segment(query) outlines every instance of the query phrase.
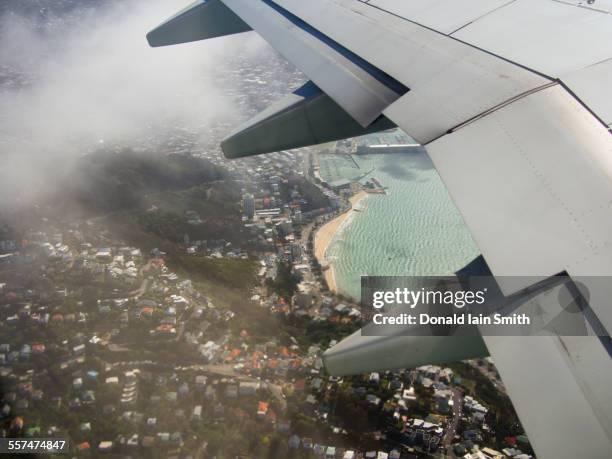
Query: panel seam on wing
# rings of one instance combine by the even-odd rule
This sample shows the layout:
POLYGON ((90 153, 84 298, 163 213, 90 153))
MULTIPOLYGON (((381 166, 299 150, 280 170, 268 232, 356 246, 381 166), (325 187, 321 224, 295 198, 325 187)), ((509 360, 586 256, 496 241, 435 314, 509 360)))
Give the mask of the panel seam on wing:
POLYGON ((505 8, 512 3, 516 2, 518 0, 511 0, 506 3, 500 6, 489 11, 459 27, 448 34, 448 36, 451 36, 466 27, 478 21, 487 16, 504 8, 505 8))
POLYGON ((443 136, 457 131, 501 109, 513 103, 530 95, 560 84, 558 81, 554 81, 531 89, 504 101, 496 105, 453 127, 443 134, 427 143, 426 145, 433 142, 443 136))
MULTIPOLYGON (((534 175, 548 193, 551 198, 557 202, 567 215, 574 226, 582 235, 583 239, 590 248, 592 253, 585 255, 584 260, 574 260, 574 262, 582 262, 589 259, 597 249, 597 245, 594 240, 577 218, 571 209, 555 190, 551 183, 546 178, 545 174, 539 169, 525 152, 521 146, 507 129, 499 118, 494 118, 494 120, 507 137, 528 166, 534 175)), ((567 269, 571 265, 567 263, 563 266, 567 269)))
MULTIPOLYGON (((373 8, 397 18, 405 21, 433 32, 467 46, 488 55, 496 58, 530 72, 548 80, 554 80, 554 78, 548 75, 499 55, 453 36, 449 34, 446 34, 436 29, 386 10, 376 5, 369 3, 364 3, 369 7, 373 8)), ((502 8, 514 3, 514 0, 512 2, 505 5, 502 8)))

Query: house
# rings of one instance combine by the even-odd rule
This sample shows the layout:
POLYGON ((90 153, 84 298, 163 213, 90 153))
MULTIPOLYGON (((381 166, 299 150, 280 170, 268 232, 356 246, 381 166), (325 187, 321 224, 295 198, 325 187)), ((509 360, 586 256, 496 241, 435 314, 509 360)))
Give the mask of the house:
POLYGON ((195 385, 197 389, 203 389, 206 387, 207 381, 207 377, 203 375, 197 375, 195 378, 195 385))
POLYGON ((291 421, 287 420, 281 420, 277 425, 277 431, 278 431, 282 433, 289 433, 291 429, 291 421))
POLYGON ((200 421, 202 417, 202 405, 196 405, 194 409, 192 415, 192 420, 196 421, 200 421))
POLYGON ((208 400, 215 400, 216 396, 216 391, 214 387, 212 386, 207 386, 205 392, 205 399, 208 400))
POLYGON ((178 394, 182 396, 188 395, 189 393, 189 387, 187 383, 182 383, 178 390, 178 394))
POLYGON ((290 449, 298 449, 300 445, 300 439, 297 435, 293 435, 289 438, 288 445, 290 449))
POLYGON ((452 392, 449 390, 436 390, 434 394, 436 398, 436 405, 437 403, 436 409, 441 413, 448 413, 451 411, 454 404, 452 397, 452 392))
POLYGON ((266 415, 268 411, 268 403, 261 401, 258 403, 257 414, 257 415, 259 419, 263 419, 266 415))
POLYGON ((30 346, 26 344, 24 344, 19 354, 21 359, 27 360, 30 356, 32 351, 30 346))
POLYGON ((325 455, 326 459, 335 459, 336 452, 336 448, 332 446, 328 446, 326 450, 325 455))
POLYGON ((339 314, 344 314, 348 313, 350 309, 349 308, 348 306, 342 303, 340 303, 333 309, 339 314))
POLYGON ((265 420, 271 424, 276 424, 277 419, 277 415, 276 414, 273 410, 269 410, 266 416, 265 420))
POLYGON ((18 411, 23 411, 29 408, 29 401, 26 399, 19 399, 17 402, 16 407, 18 411))
POLYGON ((74 355, 82 355, 85 351, 85 346, 84 344, 80 344, 78 345, 73 347, 73 351, 74 355))
POLYGON ((306 386, 306 381, 303 379, 298 379, 293 385, 293 390, 300 393, 304 391, 306 386))
POLYGON ((112 252, 110 248, 99 248, 95 255, 96 260, 100 262, 111 262, 112 260, 112 252))
POLYGON ((242 396, 250 396, 255 395, 257 390, 259 387, 259 383, 257 382, 240 382, 239 385, 239 394, 242 396))
POLYGON ((450 368, 444 368, 439 372, 438 379, 438 380, 447 383, 445 384, 450 384, 452 381, 454 373, 450 368))
POLYGON ((220 420, 224 418, 225 413, 225 409, 224 407, 221 403, 217 403, 214 408, 213 411, 213 418, 216 419, 220 420))
POLYGON ((481 452, 488 458, 486 459, 504 459, 504 455, 500 452, 488 447, 481 448, 481 452))
POLYGON ((155 438, 152 436, 144 436, 141 442, 142 447, 147 448, 149 448, 153 446, 155 442, 155 438))
POLYGON ((108 452, 112 450, 113 446, 113 441, 101 441, 98 445, 98 450, 101 452, 108 452))
POLYGON ((355 451, 351 450, 347 450, 349 451, 345 451, 345 452, 342 459, 355 459, 356 455, 355 456, 355 451))
POLYGON ((127 446, 132 447, 137 447, 139 444, 139 436, 138 434, 133 434, 128 440, 127 442, 127 446))
POLYGON ((506 448, 502 450, 503 454, 504 454, 508 457, 512 457, 513 458, 523 453, 522 452, 522 451, 518 449, 514 448, 506 448))
POLYGON ((409 389, 405 389, 402 394, 402 399, 406 401, 407 402, 416 402, 417 398, 414 387, 410 387, 409 389))
POLYGON ((229 385, 227 386, 226 387, 225 394, 227 398, 233 399, 237 398, 238 394, 238 387, 235 385, 229 385))
POLYGON ((476 451, 472 453, 468 453, 462 457, 464 458, 462 459, 487 459, 484 454, 480 451, 476 451))

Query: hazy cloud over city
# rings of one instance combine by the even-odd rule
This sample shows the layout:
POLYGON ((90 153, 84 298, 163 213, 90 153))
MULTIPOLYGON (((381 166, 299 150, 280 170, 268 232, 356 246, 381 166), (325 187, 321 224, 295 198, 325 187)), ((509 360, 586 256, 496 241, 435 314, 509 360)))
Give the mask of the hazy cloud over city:
POLYGON ((1 203, 29 200, 45 189, 43 185, 56 176, 66 176, 71 160, 97 145, 119 142, 124 143, 158 134, 169 128, 180 126, 196 130, 203 128, 214 119, 232 119, 237 115, 231 99, 217 76, 226 57, 232 53, 259 53, 265 46, 264 41, 252 34, 164 48, 150 48, 146 42, 145 33, 186 5, 184 0, 138 0, 127 2, 88 3, 59 14, 46 11, 41 1, 41 9, 33 14, 6 12, 0 17, 0 187, 1 203))

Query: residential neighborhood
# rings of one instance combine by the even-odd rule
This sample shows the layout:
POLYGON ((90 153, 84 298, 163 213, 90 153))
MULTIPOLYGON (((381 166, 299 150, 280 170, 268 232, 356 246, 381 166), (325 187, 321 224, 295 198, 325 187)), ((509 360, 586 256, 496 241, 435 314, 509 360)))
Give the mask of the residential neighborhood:
MULTIPOLYGON (((96 456, 101 453, 155 457, 219 457, 251 451, 256 457, 274 450, 275 457, 377 458, 443 457, 486 458, 526 458, 530 447, 525 436, 508 437, 502 450, 492 448, 497 444, 487 408, 462 381, 462 372, 448 367, 427 366, 409 370, 345 378, 329 377, 322 366, 321 353, 361 324, 360 306, 327 290, 313 250, 313 232, 348 205, 350 193, 335 195, 340 204, 310 211, 301 187, 305 182, 284 179, 282 162, 259 167, 260 181, 241 194, 237 207, 246 231, 243 246, 224 240, 194 240, 186 233, 176 252, 191 262, 247 264, 253 277, 247 294, 240 299, 240 309, 208 283, 186 277, 185 265, 176 265, 171 255, 158 248, 138 247, 115 238, 102 222, 86 220, 29 229, 18 239, 2 240, 0 298, 0 371, 4 382, 1 413, 5 436, 69 437, 73 454, 96 456)), ((201 225, 193 210, 185 215, 191 226, 201 225)), ((299 157, 307 177, 310 164, 299 157)), ((491 364, 475 362, 468 370, 491 364)))

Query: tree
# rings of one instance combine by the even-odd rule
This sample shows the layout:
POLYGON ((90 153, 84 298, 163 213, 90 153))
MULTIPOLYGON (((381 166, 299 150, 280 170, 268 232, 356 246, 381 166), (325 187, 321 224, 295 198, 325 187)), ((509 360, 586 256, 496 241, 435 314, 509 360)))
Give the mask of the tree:
POLYGON ((277 269, 277 275, 272 287, 276 293, 287 301, 290 301, 297 288, 300 279, 292 273, 291 265, 289 263, 279 262, 277 269))

